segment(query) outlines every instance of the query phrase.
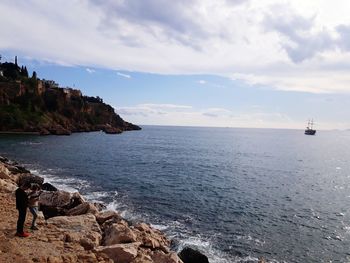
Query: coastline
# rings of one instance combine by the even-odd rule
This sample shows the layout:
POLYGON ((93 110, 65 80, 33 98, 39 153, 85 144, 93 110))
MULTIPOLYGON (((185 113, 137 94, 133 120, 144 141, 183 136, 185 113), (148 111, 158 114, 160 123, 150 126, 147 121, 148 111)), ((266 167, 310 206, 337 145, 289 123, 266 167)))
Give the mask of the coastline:
MULTIPOLYGON (((0 156, 0 237, 0 262, 93 262, 158 263, 179 263, 183 262, 177 254, 170 249, 171 241, 160 231, 142 222, 133 224, 124 219, 115 211, 107 210, 103 205, 87 202, 78 192, 72 193, 60 190, 56 191, 43 191, 40 201, 42 211, 37 221, 40 230, 32 232, 29 238, 21 238, 15 237, 15 232, 17 216, 14 194, 18 184, 25 181, 44 183, 44 178, 33 174, 25 168, 12 161, 0 156)), ((32 218, 31 214, 27 213, 25 228, 27 229, 32 218)))

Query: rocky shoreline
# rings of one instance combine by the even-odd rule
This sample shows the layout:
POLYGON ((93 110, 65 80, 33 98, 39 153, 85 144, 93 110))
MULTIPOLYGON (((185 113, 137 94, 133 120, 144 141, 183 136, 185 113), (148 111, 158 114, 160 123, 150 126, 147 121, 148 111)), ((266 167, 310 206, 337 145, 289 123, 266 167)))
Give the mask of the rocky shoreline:
MULTIPOLYGON (((129 222, 123 218, 115 211, 105 210, 104 204, 87 202, 78 192, 72 193, 60 190, 48 183, 44 182, 44 178, 32 174, 25 168, 12 161, 0 156, 0 262, 44 262, 49 263, 58 262, 99 262, 136 263, 208 263, 207 257, 191 248, 186 248, 178 254, 170 249, 170 240, 160 231, 143 222, 133 223, 129 222), (17 215, 14 193, 18 186, 24 182, 37 183, 42 186, 43 191, 40 197, 40 209, 42 213, 38 221, 39 231, 32 232, 29 238, 23 238, 15 237, 17 215)), ((32 216, 28 212, 26 226, 28 226, 32 216)))

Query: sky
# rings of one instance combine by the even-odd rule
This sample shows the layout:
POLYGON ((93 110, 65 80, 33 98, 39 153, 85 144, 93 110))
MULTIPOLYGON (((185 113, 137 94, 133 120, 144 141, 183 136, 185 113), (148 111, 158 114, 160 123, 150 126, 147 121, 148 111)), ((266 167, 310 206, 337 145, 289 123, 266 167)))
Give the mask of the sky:
POLYGON ((19 64, 27 65, 29 71, 35 70, 40 78, 53 79, 62 86, 77 88, 87 95, 101 97, 106 103, 111 104, 124 119, 136 124, 233 127, 280 128, 304 129, 308 118, 314 118, 317 129, 350 129, 350 15, 350 0, 295 0, 291 1, 279 0, 75 0, 68 1, 14 0, 1 0, 0 5, 0 52, 3 61, 13 61, 16 54, 19 64))

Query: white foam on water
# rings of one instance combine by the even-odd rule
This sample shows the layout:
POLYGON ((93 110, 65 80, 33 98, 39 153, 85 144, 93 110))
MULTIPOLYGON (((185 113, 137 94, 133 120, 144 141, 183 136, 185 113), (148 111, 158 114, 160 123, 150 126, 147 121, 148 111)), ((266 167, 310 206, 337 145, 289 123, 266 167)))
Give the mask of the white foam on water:
MULTIPOLYGON (((234 257, 213 247, 211 241, 201 237, 201 235, 192 236, 191 233, 186 233, 186 227, 180 222, 175 220, 168 224, 163 224, 159 223, 155 224, 149 224, 153 227, 159 230, 166 232, 170 239, 176 238, 180 242, 176 252, 180 252, 184 247, 188 246, 196 249, 206 255, 211 263, 231 263, 258 262, 258 259, 253 257, 234 257)), ((123 217, 128 220, 135 221, 144 221, 143 216, 134 212, 132 208, 128 207, 117 199, 118 193, 117 191, 92 191, 83 195, 88 201, 96 201, 98 202, 111 196, 113 200, 106 205, 106 209, 116 211, 123 217)), ((63 178, 53 174, 63 169, 50 169, 43 170, 32 167, 35 169, 30 169, 32 174, 42 176, 45 180, 45 182, 49 182, 58 188, 70 192, 77 192, 83 187, 89 188, 90 184, 88 181, 74 178, 63 178)), ((263 244, 264 242, 249 236, 241 237, 253 242, 263 244)), ((278 261, 265 261, 271 263, 278 263, 278 261)), ((186 221, 190 221, 193 219, 189 217, 186 221)))
MULTIPOLYGON (((62 190, 69 192, 75 192, 79 191, 80 188, 76 186, 84 187, 82 186, 88 186, 89 184, 87 181, 79 179, 71 178, 62 178, 47 172, 47 170, 36 169, 32 169, 30 170, 32 174, 40 176, 44 178, 45 182, 51 183, 52 184, 59 189, 62 190)), ((50 172, 54 171, 52 168, 50 172)))

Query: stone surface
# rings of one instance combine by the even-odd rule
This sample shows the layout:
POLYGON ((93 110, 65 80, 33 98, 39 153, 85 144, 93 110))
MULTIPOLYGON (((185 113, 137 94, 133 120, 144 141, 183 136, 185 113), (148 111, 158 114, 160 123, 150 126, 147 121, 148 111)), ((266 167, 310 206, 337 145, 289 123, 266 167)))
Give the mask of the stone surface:
POLYGON ((129 263, 133 261, 137 256, 138 252, 138 248, 140 245, 139 241, 134 243, 124 244, 118 244, 107 246, 102 246, 97 248, 96 251, 102 253, 104 253, 110 257, 116 263, 129 263))
POLYGON ((0 179, 0 190, 6 192, 14 192, 17 188, 17 187, 14 183, 7 181, 3 179, 0 179))
POLYGON ((97 214, 98 212, 97 208, 92 204, 88 202, 85 202, 65 212, 66 215, 71 216, 86 214, 90 213, 91 214, 97 214))
POLYGON ((39 176, 28 173, 23 173, 25 174, 21 174, 18 179, 18 185, 27 184, 33 184, 33 183, 37 184, 42 185, 45 179, 39 176))
POLYGON ((65 191, 55 191, 53 192, 43 192, 40 196, 39 201, 40 205, 52 207, 64 207, 70 205, 71 201, 71 197, 72 197, 70 193, 65 191))
POLYGON ((155 229, 144 223, 140 223, 135 225, 135 232, 137 236, 137 241, 141 242, 143 247, 147 247, 153 249, 158 249, 162 250, 167 253, 169 250, 170 242, 161 231, 155 229))
POLYGON ((76 242, 80 243, 82 239, 86 239, 85 243, 89 242, 89 239, 95 246, 99 245, 102 238, 102 233, 100 228, 95 218, 92 214, 87 214, 85 215, 73 216, 67 217, 69 216, 60 216, 51 218, 47 220, 47 223, 56 226, 61 232, 66 233, 66 238, 65 236, 66 241, 71 242, 76 242))
MULTIPOLYGON (((165 253, 161 251, 154 251, 151 256, 152 259, 154 263, 183 263, 183 261, 178 257, 176 253, 173 252, 169 253, 165 253)), ((199 263, 201 262, 197 262, 195 263, 199 263)))
POLYGON ((58 191, 58 189, 56 187, 49 183, 43 183, 41 187, 42 190, 47 191, 58 191))
POLYGON ((185 247, 179 254, 179 256, 184 263, 209 263, 209 261, 207 257, 203 254, 200 252, 189 247, 185 247))
POLYGON ((121 219, 120 215, 117 212, 109 210, 105 210, 107 211, 103 211, 97 214, 96 217, 97 222, 101 225, 108 220, 113 219, 111 218, 118 217, 116 218, 121 219))
POLYGON ((137 241, 137 235, 126 225, 121 222, 113 224, 105 230, 104 234, 103 245, 109 246, 107 245, 126 243, 131 243, 137 241))

